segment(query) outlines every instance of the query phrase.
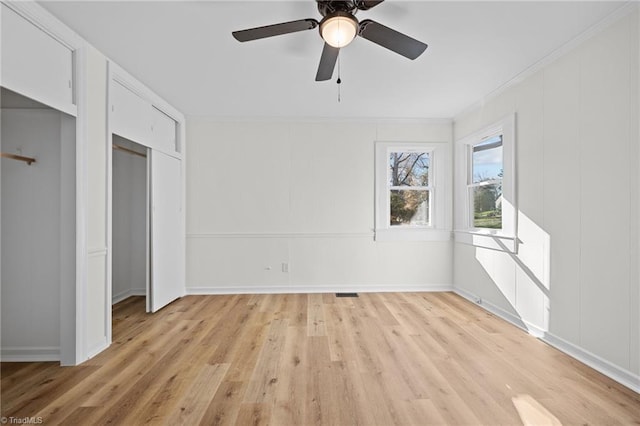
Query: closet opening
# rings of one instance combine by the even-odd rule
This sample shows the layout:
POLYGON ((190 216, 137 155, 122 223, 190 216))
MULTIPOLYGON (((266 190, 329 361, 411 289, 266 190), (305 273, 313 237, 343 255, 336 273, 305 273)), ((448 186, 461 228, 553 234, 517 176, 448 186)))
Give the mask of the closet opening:
POLYGON ((2 87, 0 95, 0 150, 2 154, 0 165, 1 182, 0 215, 1 344, 2 361, 59 361, 63 364, 73 363, 75 359, 76 273, 76 118, 2 87))
MULTIPOLYGON (((150 283, 149 240, 149 167, 148 148, 128 139, 112 134, 112 272, 112 306, 133 296, 145 296, 145 311, 150 313, 150 283)), ((136 299, 131 299, 131 306, 140 306, 136 299)))

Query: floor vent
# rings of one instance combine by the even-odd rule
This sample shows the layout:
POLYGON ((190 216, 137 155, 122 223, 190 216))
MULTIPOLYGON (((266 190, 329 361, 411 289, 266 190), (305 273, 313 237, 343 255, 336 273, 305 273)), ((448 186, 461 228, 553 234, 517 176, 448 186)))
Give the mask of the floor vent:
POLYGON ((358 297, 358 293, 336 293, 336 297, 358 297))

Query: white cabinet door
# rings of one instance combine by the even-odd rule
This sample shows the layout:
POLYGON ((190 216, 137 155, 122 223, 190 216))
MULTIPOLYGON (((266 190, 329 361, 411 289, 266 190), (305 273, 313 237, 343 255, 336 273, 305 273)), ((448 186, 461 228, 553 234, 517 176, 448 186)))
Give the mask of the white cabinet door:
POLYGON ((154 312, 183 295, 184 287, 184 236, 182 226, 181 160, 152 149, 151 154, 151 311, 154 312))
POLYGON ((76 115, 73 94, 73 51, 31 23, 3 4, 1 8, 1 42, 2 62, 1 85, 6 88, 72 115, 76 115))
POLYGON ((153 148, 161 150, 163 152, 172 154, 180 152, 176 144, 177 138, 177 125, 176 121, 161 111, 154 107, 152 111, 153 117, 153 148))
POLYGON ((118 82, 113 80, 111 87, 111 118, 110 122, 111 128, 111 132, 128 139, 148 147, 152 147, 152 112, 153 108, 151 104, 118 82))

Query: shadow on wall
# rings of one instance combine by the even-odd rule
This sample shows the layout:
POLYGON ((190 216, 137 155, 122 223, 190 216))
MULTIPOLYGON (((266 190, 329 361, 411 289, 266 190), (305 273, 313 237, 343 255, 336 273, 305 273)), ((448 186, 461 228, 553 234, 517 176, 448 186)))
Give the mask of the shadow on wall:
POLYGON ((518 212, 518 253, 513 253, 500 238, 492 238, 496 246, 503 250, 494 250, 478 247, 474 248, 476 260, 486 273, 490 280, 490 284, 501 293, 502 300, 488 302, 488 307, 504 311, 511 319, 534 335, 542 337, 549 327, 550 315, 550 252, 551 242, 550 235, 521 212, 518 212))

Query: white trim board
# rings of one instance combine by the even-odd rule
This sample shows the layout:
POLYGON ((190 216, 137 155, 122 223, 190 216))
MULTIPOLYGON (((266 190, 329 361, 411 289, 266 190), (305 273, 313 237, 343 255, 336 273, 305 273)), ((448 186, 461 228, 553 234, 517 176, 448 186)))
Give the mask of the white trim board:
POLYGON ((135 289, 128 289, 121 292, 112 296, 112 305, 114 305, 129 298, 133 296, 146 296, 146 288, 137 288, 135 289))
POLYGON ((545 333, 541 340, 557 349, 603 374, 621 384, 640 394, 640 375, 619 367, 602 358, 571 343, 561 338, 550 333, 545 333))
POLYGON ((60 361, 60 347, 10 347, 8 348, 2 348, 0 357, 2 362, 41 362, 60 361))
POLYGON ((75 50, 81 47, 86 42, 78 34, 55 17, 39 5, 34 2, 28 1, 11 1, 1 0, 2 3, 20 15, 35 26, 71 50, 75 50))
POLYGON ((310 117, 282 116, 216 116, 187 114, 185 119, 209 123, 218 123, 222 124, 233 123, 280 123, 284 124, 295 123, 295 124, 304 123, 314 124, 335 123, 376 124, 384 125, 389 124, 402 124, 409 125, 413 124, 432 125, 450 125, 454 122, 452 118, 413 118, 409 117, 405 118, 373 117, 310 117))
MULTIPOLYGON (((185 116, 168 102, 153 91, 145 84, 138 80, 121 67, 114 61, 107 57, 109 65, 109 81, 115 81, 119 83, 129 90, 148 102, 154 107, 177 122, 178 125, 183 125, 186 121, 185 116)), ((182 158, 182 153, 179 153, 178 157, 182 158)))
POLYGON ((106 336, 104 336, 101 340, 92 347, 87 349, 86 353, 87 357, 87 361, 100 353, 109 347, 110 343, 109 341, 108 343, 106 336))
POLYGON ((485 248, 493 250, 517 254, 518 250, 518 239, 515 237, 511 237, 491 234, 487 234, 476 232, 472 232, 465 230, 457 230, 453 232, 455 242, 462 244, 485 248))
POLYGON ((483 300, 477 296, 463 289, 458 288, 454 288, 453 292, 479 306, 537 338, 569 356, 577 360, 634 391, 640 394, 640 375, 619 367, 602 358, 532 324, 524 321, 511 313, 497 306, 483 300))
MULTIPOLYGON (((34 1, 12 1, 0 0, 0 4, 4 5, 10 10, 70 51, 74 57, 76 52, 83 47, 85 41, 69 28, 34 1)), ((6 88, 24 96, 35 100, 47 106, 76 118, 78 114, 77 99, 78 88, 75 76, 71 78, 73 82, 72 89, 73 93, 71 102, 62 101, 48 96, 37 91, 33 92, 32 87, 22 85, 21 82, 12 82, 2 81, 6 88)), ((77 58, 73 57, 72 72, 77 72, 77 58)))
POLYGON ((186 287, 186 295, 219 295, 242 294, 300 294, 329 293, 348 292, 371 293, 398 292, 451 292, 455 289, 449 285, 393 285, 346 285, 310 286, 249 286, 241 285, 237 286, 215 287, 186 287))
POLYGON ((249 238, 263 238, 286 239, 325 238, 364 238, 373 239, 374 235, 373 231, 368 232, 352 233, 299 233, 295 232, 279 233, 234 233, 230 232, 222 233, 209 233, 189 234, 185 235, 187 239, 201 239, 234 238, 238 239, 249 238))
POLYGON ((491 313, 505 320, 531 335, 538 338, 542 338, 546 334, 544 330, 533 324, 494 304, 483 299, 478 296, 463 289, 458 288, 454 288, 453 292, 490 312, 491 313))

